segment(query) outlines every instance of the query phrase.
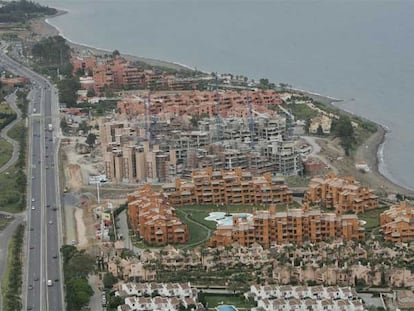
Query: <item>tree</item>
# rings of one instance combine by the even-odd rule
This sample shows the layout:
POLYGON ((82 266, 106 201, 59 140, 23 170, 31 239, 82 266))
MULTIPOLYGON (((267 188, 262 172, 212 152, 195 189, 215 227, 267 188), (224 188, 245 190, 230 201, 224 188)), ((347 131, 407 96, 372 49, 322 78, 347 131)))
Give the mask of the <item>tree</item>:
POLYGON ((61 103, 66 103, 68 107, 72 107, 76 105, 77 101, 77 96, 76 92, 80 89, 79 77, 73 77, 75 78, 70 78, 64 79, 58 82, 59 95, 59 99, 61 103))
POLYGON ((354 136, 354 132, 351 120, 348 116, 342 115, 338 120, 334 120, 332 124, 332 131, 335 136, 340 138, 341 142, 341 145, 344 149, 346 155, 348 156, 350 155, 350 151, 355 141, 354 136))
POLYGON ((88 303, 91 296, 93 295, 93 291, 89 284, 87 280, 82 278, 75 278, 66 282, 66 290, 67 310, 80 310, 88 303))
POLYGON ((88 146, 91 147, 95 144, 96 139, 96 135, 92 133, 89 133, 86 139, 86 144, 90 145, 88 146))
POLYGON ((119 56, 120 56, 120 52, 118 50, 114 50, 112 53, 112 57, 115 58, 119 56))
POLYGON ((117 279, 112 273, 109 272, 105 274, 103 278, 103 284, 105 288, 110 289, 112 288, 115 283, 116 283, 117 279))
POLYGON ((316 134, 320 136, 323 136, 324 132, 323 131, 322 125, 320 123, 319 126, 318 126, 316 134))
POLYGON ((124 304, 124 298, 123 298, 119 296, 110 296, 108 306, 110 310, 116 310, 118 306, 124 304))
POLYGON ((96 94, 94 88, 91 87, 87 92, 87 97, 92 97, 96 96, 96 94))
POLYGON ((60 123, 60 127, 61 127, 63 132, 66 132, 67 131, 69 127, 67 122, 65 118, 62 118, 60 123))

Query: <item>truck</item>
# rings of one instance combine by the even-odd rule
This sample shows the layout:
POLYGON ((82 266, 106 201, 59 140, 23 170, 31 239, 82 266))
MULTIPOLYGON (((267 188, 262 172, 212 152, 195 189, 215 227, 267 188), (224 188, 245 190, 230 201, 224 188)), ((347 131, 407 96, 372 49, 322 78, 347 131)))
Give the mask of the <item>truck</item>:
POLYGON ((51 123, 49 123, 48 126, 48 130, 51 131, 53 130, 53 127, 51 123))

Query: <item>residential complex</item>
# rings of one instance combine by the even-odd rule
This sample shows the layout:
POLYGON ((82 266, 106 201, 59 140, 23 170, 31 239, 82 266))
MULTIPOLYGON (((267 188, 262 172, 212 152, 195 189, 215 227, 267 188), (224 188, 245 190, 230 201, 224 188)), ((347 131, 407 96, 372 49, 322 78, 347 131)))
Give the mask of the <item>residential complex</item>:
POLYGON ((200 79, 180 78, 175 75, 166 73, 155 69, 148 69, 139 64, 129 61, 118 55, 114 55, 111 57, 104 56, 102 57, 90 56, 72 55, 71 60, 74 75, 80 75, 80 83, 82 88, 86 90, 93 89, 96 94, 101 95, 108 91, 114 91, 136 89, 145 89, 149 88, 156 89, 194 89, 200 81, 200 79))
POLYGON ((257 302, 257 308, 251 309, 255 311, 258 310, 270 311, 277 310, 312 310, 317 311, 329 310, 334 311, 338 310, 345 311, 361 311, 365 310, 362 300, 355 291, 349 287, 339 287, 335 286, 331 287, 315 286, 311 287, 305 286, 289 286, 269 285, 265 286, 257 285, 252 285, 249 292, 244 295, 247 297, 251 297, 257 302))
POLYGON ((187 308, 196 308, 197 304, 198 289, 191 287, 191 283, 185 283, 181 284, 177 283, 122 283, 118 285, 118 291, 114 294, 125 299, 125 304, 118 306, 118 311, 130 311, 163 310, 176 311, 180 310, 180 306, 187 308))
POLYGON ((204 119, 199 122, 198 130, 193 130, 183 121, 180 126, 175 118, 159 119, 151 121, 144 115, 132 120, 127 119, 111 120, 101 118, 99 123, 101 148, 102 148, 106 174, 108 178, 115 182, 165 182, 172 181, 177 177, 190 175, 192 170, 199 168, 211 167, 216 170, 225 169, 241 168, 250 170, 254 174, 261 175, 265 173, 280 174, 286 176, 299 174, 303 169, 301 153, 295 142, 287 138, 285 118, 279 116, 271 117, 257 117, 253 118, 254 131, 249 131, 249 119, 237 118, 222 119, 220 134, 217 128, 216 118, 204 119), (251 140, 252 136, 254 141, 252 149, 251 140))
POLYGON ((136 234, 150 244, 157 245, 161 245, 181 243, 185 243, 188 239, 188 230, 187 225, 183 224, 180 219, 176 217, 175 210, 169 203, 167 198, 164 194, 154 191, 150 185, 145 185, 135 192, 128 195, 128 215, 131 226, 136 234))
POLYGON ((213 171, 211 167, 205 169, 197 170, 192 173, 191 181, 184 181, 180 179, 176 179, 175 183, 169 184, 164 184, 162 187, 165 194, 168 198, 173 206, 178 206, 198 204, 230 205, 232 204, 253 205, 289 203, 293 201, 291 192, 285 184, 283 178, 277 178, 268 173, 261 176, 254 177, 251 173, 240 168, 229 171, 213 171))
POLYGON ((335 209, 336 213, 339 214, 350 211, 358 214, 378 207, 378 197, 375 195, 373 190, 363 187, 352 177, 338 177, 331 173, 322 178, 316 177, 312 179, 304 196, 304 202, 311 204, 317 204, 323 207, 335 209))
POLYGON ((251 218, 247 217, 240 218, 234 215, 232 225, 218 225, 216 230, 209 243, 212 246, 228 246, 235 242, 244 246, 248 246, 254 243, 258 243, 266 247, 276 244, 291 243, 301 244, 306 241, 313 243, 324 241, 341 239, 346 241, 351 240, 362 240, 365 236, 365 232, 356 215, 337 215, 334 213, 325 213, 319 210, 311 210, 306 204, 300 209, 287 209, 283 212, 277 212, 275 207, 272 205, 268 211, 256 211, 251 218))
POLYGON ((393 206, 388 210, 381 213, 380 218, 380 222, 383 235, 385 240, 391 242, 406 242, 414 240, 414 207, 409 205, 406 201, 402 201, 398 204, 393 206))
POLYGON ((245 118, 249 116, 249 109, 247 109, 247 100, 251 104, 255 115, 266 113, 271 116, 277 115, 274 110, 269 109, 269 105, 277 105, 281 103, 280 95, 272 90, 260 91, 250 90, 234 91, 230 90, 217 92, 192 90, 194 91, 169 91, 157 92, 151 95, 147 92, 134 92, 137 94, 125 97, 118 102, 118 108, 121 114, 125 114, 131 116, 135 116, 141 114, 145 114, 149 107, 152 114, 158 114, 162 113, 177 116, 188 115, 186 116, 199 115, 204 115, 208 117, 214 117, 218 113, 222 118, 233 117, 238 117, 245 118), (150 102, 150 107, 147 106, 150 102))

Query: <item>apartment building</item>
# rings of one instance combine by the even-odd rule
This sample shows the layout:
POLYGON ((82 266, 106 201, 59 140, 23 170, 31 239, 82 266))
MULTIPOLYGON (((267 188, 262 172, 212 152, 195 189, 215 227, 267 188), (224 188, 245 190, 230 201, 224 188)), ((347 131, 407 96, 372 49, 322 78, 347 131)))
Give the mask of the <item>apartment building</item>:
POLYGON ((338 177, 331 173, 322 178, 317 177, 312 179, 304 196, 304 202, 311 204, 317 204, 327 208, 335 209, 338 214, 350 211, 356 213, 364 213, 365 211, 374 209, 378 207, 378 197, 375 195, 373 190, 366 187, 362 187, 353 177, 338 177))
POLYGON ((176 217, 175 210, 170 204, 165 194, 156 192, 147 184, 136 191, 128 195, 128 215, 131 226, 136 233, 149 244, 155 245, 180 244, 185 243, 188 239, 188 230, 187 225, 183 224, 180 219, 176 217))
POLYGON ((114 182, 166 182, 175 177, 177 160, 175 150, 169 147, 167 151, 161 150, 158 144, 151 144, 142 138, 146 136, 145 129, 141 128, 137 124, 126 120, 120 121, 108 121, 100 119, 100 138, 103 154, 103 158, 106 176, 114 182))
MULTIPOLYGON (((248 98, 256 114, 267 114, 271 116, 276 115, 275 111, 269 109, 268 106, 272 104, 280 104, 281 100, 277 92, 271 90, 263 91, 221 91, 218 96, 214 91, 195 91, 163 91, 155 93, 151 95, 151 106, 156 113, 165 113, 178 116, 183 115, 196 115, 205 114, 212 118, 217 115, 217 108, 220 116, 224 118, 232 116, 245 118, 249 116, 249 110, 247 107, 247 98, 248 98), (220 104, 216 105, 219 99, 220 104)), ((145 100, 140 100, 127 97, 118 102, 118 106, 121 114, 144 111, 146 103, 145 100)))
POLYGON ((319 210, 311 210, 306 204, 300 209, 288 209, 284 212, 276 212, 275 206, 271 206, 268 211, 256 211, 252 218, 239 218, 234 215, 232 225, 218 225, 216 230, 209 243, 212 246, 228 246, 237 241, 240 245, 249 246, 256 242, 266 247, 276 244, 294 243, 301 244, 306 241, 314 243, 325 241, 330 239, 359 240, 364 238, 365 233, 356 215, 337 215, 333 213, 325 213, 319 210))
POLYGON ((336 311, 361 311, 365 310, 362 300, 352 288, 348 287, 340 287, 334 286, 328 287, 320 286, 306 287, 308 286, 272 285, 263 286, 259 285, 252 285, 249 292, 245 294, 245 298, 252 298, 257 302, 257 307, 253 308, 252 311, 261 310, 269 311, 278 310, 293 310, 304 311, 308 310, 321 311, 325 310, 336 311))
POLYGON ((179 206, 195 204, 209 204, 220 205, 239 204, 248 205, 271 204, 288 203, 292 202, 292 194, 284 183, 283 179, 274 177, 270 174, 253 177, 250 172, 238 168, 228 171, 214 171, 210 167, 205 169, 195 170, 192 174, 191 181, 184 181, 177 178, 173 184, 167 184, 163 185, 163 189, 173 206, 179 206))
POLYGON ((408 205, 407 201, 402 201, 397 204, 391 207, 380 215, 380 221, 382 232, 386 241, 393 242, 406 242, 414 240, 414 207, 409 205, 408 205))
POLYGON ((286 133, 286 119, 278 116, 270 117, 259 116, 254 118, 254 129, 253 134, 254 150, 250 144, 251 136, 247 119, 237 118, 231 118, 223 120, 222 134, 219 142, 217 135, 217 121, 213 118, 204 120, 199 122, 199 130, 189 130, 184 121, 180 127, 176 125, 175 117, 162 114, 156 116, 156 121, 142 113, 139 117, 133 119, 127 118, 116 120, 100 119, 100 139, 103 152, 106 174, 113 182, 170 182, 177 176, 187 176, 193 169, 211 167, 216 170, 224 169, 229 170, 236 168, 249 169, 254 175, 261 175, 265 173, 280 174, 287 176, 301 174, 303 167, 300 153, 294 141, 282 140, 286 133))

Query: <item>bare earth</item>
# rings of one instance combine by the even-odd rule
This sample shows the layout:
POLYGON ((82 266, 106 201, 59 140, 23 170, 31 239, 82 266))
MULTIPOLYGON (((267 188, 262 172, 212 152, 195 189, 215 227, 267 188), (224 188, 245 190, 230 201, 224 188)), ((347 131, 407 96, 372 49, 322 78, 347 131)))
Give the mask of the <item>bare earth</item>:
POLYGON ((378 166, 377 151, 384 138, 385 130, 381 127, 379 127, 378 131, 370 136, 354 153, 353 157, 345 157, 337 139, 333 140, 329 139, 316 139, 321 148, 321 153, 328 159, 331 166, 335 167, 340 175, 354 176, 362 185, 366 185, 380 193, 401 193, 409 195, 413 195, 413 192, 398 185, 392 182, 384 176, 378 171, 378 166), (362 161, 366 162, 370 169, 370 173, 363 173, 355 168, 355 163, 362 161))

